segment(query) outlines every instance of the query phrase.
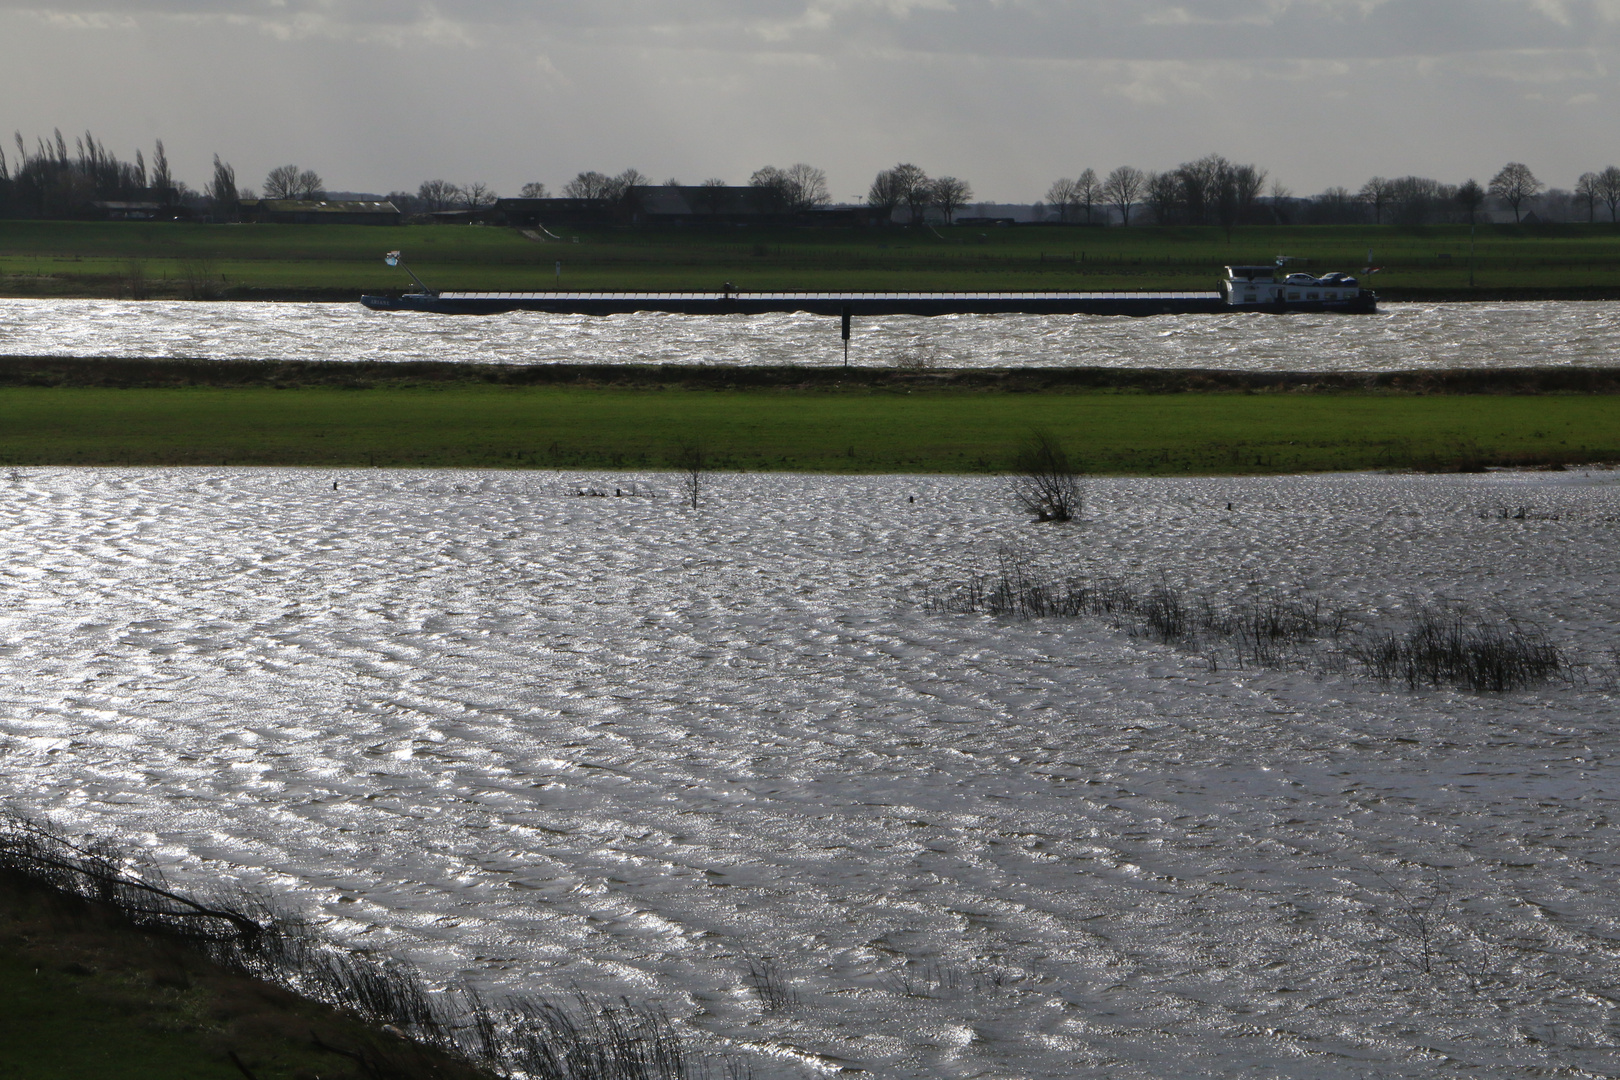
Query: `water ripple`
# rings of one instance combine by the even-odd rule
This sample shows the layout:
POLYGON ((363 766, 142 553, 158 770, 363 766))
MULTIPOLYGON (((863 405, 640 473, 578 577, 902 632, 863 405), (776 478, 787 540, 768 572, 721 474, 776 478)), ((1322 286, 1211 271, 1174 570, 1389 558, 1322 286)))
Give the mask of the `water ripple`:
POLYGON ((1401 690, 1317 672, 1210 671, 1195 658, 1090 624, 926 615, 917 601, 928 584, 989 565, 1009 540, 1038 562, 1094 573, 1167 574, 1201 589, 1283 580, 1359 608, 1395 609, 1438 596, 1539 618, 1559 641, 1600 653, 1620 640, 1620 484, 1612 474, 1093 481, 1084 520, 1062 529, 1023 523, 990 480, 916 477, 721 477, 698 514, 674 499, 575 499, 575 484, 632 481, 672 493, 668 476, 352 471, 264 470, 37 469, 0 479, 0 790, 78 830, 131 836, 192 883, 236 881, 277 890, 338 934, 414 957, 435 974, 544 995, 584 989, 658 1002, 705 1040, 760 1050, 762 1076, 849 1065, 899 1077, 1179 1076, 1194 1059, 1201 1075, 1446 1076, 1612 1073, 1620 928, 1619 743, 1612 692, 1593 682, 1494 696, 1401 690), (748 960, 771 956, 800 1004, 767 1012, 747 986, 748 960), (1438 966, 1420 970, 1414 905, 1426 905, 1438 966), (1528 504, 1550 516, 1514 522, 1479 511, 1528 504))
MULTIPOLYGON (((836 321, 804 314, 702 317, 648 313, 605 317, 547 315, 527 311, 483 318, 371 312, 355 304, 0 299, 0 348, 12 355, 363 361, 418 360, 497 363, 628 363, 769 365, 843 363, 836 321)), ((1459 304, 1387 304, 1377 316, 1241 314, 1151 317, 1017 316, 878 317, 857 320, 850 356, 853 363, 879 366, 910 362, 967 367, 1075 366, 1314 371, 1610 365, 1620 353, 1620 302, 1488 302, 1459 304)))

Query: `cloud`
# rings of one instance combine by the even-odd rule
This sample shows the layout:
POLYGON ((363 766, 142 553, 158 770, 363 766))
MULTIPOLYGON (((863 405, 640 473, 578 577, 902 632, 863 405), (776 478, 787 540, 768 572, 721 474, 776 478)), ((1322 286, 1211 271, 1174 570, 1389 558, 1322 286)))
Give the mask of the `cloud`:
POLYGON ((828 168, 840 195, 863 192, 874 169, 904 159, 967 178, 987 197, 1034 197, 1057 176, 1114 162, 1161 168, 1213 151, 1263 164, 1302 191, 1382 172, 1457 176, 1485 171, 1493 158, 1536 159, 1539 171, 1586 170, 1594 153, 1590 102, 1620 100, 1620 0, 775 0, 124 0, 0 0, 0 65, 9 75, 4 124, 28 131, 92 126, 105 137, 126 129, 130 145, 162 134, 176 154, 193 145, 202 172, 217 148, 247 177, 289 159, 312 165, 338 187, 383 191, 435 175, 508 187, 539 178, 555 187, 583 168, 740 179, 763 163, 811 160, 828 168))
POLYGON ((214 19, 254 24, 280 36, 319 35, 486 41, 513 33, 554 39, 737 52, 783 50, 826 54, 893 49, 954 55, 1149 60, 1355 58, 1456 54, 1484 50, 1614 45, 1620 22, 1620 0, 1147 0, 1123 5, 1115 0, 692 0, 673 5, 664 0, 469 0, 404 3, 369 0, 140 0, 114 5, 104 0, 78 0, 46 5, 26 0, 0 0, 0 7, 57 15, 214 19))

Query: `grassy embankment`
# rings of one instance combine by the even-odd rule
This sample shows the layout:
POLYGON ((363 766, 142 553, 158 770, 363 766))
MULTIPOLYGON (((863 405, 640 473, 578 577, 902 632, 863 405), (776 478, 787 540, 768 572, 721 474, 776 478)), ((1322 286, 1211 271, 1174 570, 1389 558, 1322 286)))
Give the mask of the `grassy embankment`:
POLYGON ((382 266, 381 253, 398 248, 433 287, 450 290, 639 289, 714 289, 728 279, 744 289, 996 290, 1001 289, 1211 289, 1223 263, 1269 262, 1281 253, 1299 257, 1307 270, 1360 270, 1370 255, 1385 270, 1372 281, 1386 296, 1523 296, 1620 297, 1620 231, 1611 225, 1481 226, 1475 242, 1474 289, 1469 291, 1469 229, 1465 226, 1240 227, 1230 235, 1218 228, 930 227, 877 230, 563 230, 564 241, 534 240, 516 229, 457 226, 294 226, 0 221, 0 296, 312 298, 346 300, 363 291, 406 290, 404 273, 382 266))
POLYGON ((1244 474, 1376 469, 1444 469, 1620 460, 1620 372, 1554 373, 1384 379, 1108 372, 899 374, 891 371, 690 371, 654 369, 483 368, 464 365, 276 365, 47 360, 0 365, 0 464, 239 465, 625 469, 659 468, 680 440, 701 439, 719 469, 812 472, 986 473, 1004 468, 1009 451, 1034 427, 1050 431, 1094 474, 1244 474))

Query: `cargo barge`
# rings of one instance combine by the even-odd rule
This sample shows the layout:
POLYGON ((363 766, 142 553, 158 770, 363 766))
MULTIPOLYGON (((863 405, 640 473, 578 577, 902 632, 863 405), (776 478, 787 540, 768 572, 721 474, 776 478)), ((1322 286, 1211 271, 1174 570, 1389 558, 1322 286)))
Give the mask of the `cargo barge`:
MULTIPOLYGON (((464 315, 487 315, 518 311, 601 316, 642 312, 695 315, 758 314, 797 312, 834 316, 1001 314, 1146 316, 1251 312, 1300 312, 1375 313, 1376 295, 1345 274, 1328 274, 1319 279, 1296 273, 1279 279, 1273 266, 1230 266, 1218 292, 1071 292, 1047 291, 965 292, 840 292, 742 291, 728 284, 718 291, 618 292, 458 292, 430 290, 413 274, 420 291, 396 296, 364 295, 360 302, 371 310, 464 315)), ((404 266, 392 252, 389 265, 404 266)))

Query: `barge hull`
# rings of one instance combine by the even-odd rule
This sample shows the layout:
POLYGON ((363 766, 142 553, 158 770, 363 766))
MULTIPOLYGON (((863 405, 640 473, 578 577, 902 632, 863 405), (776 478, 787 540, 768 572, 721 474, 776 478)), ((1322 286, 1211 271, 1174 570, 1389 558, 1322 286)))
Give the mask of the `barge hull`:
POLYGON ((756 293, 733 295, 698 293, 445 293, 395 296, 363 296, 360 301, 371 310, 466 315, 485 315, 519 311, 598 316, 647 312, 695 315, 753 315, 796 312, 832 316, 999 314, 1146 316, 1231 313, 1241 311, 1370 313, 1376 308, 1372 293, 1338 302, 1297 302, 1280 305, 1234 307, 1216 293, 1007 293, 1003 294, 897 293, 833 294, 756 293))

